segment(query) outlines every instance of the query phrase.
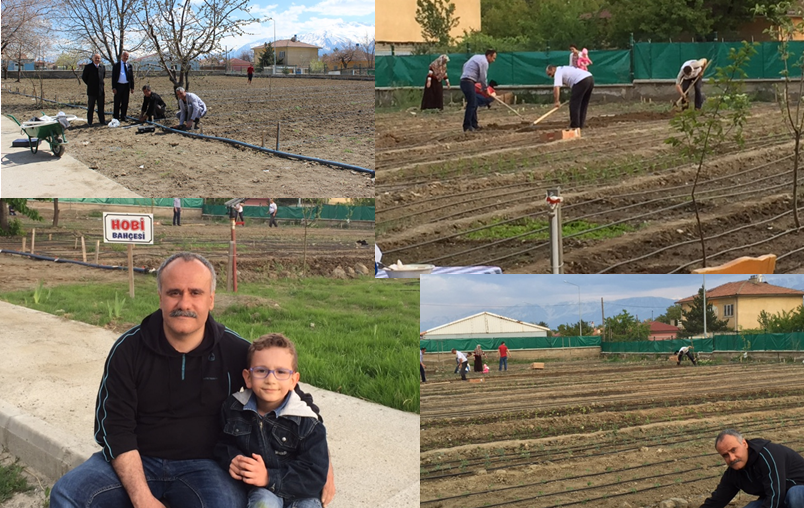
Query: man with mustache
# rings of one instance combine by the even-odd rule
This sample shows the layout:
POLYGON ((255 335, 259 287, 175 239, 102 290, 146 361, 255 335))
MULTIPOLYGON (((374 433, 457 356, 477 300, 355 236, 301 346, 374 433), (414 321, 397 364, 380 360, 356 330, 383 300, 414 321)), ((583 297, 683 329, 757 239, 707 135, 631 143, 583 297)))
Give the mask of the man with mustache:
MULTIPOLYGON (((125 506, 163 508, 167 502, 173 508, 244 507, 248 504, 245 490, 216 464, 213 451, 220 434, 220 409, 227 396, 242 389, 249 342, 213 319, 210 313, 214 306, 216 276, 213 266, 202 256, 186 252, 172 255, 162 263, 157 273, 157 287, 160 308, 119 338, 112 347, 105 364, 95 408, 95 438, 102 450, 60 479, 51 490, 50 507, 98 507, 125 506)), ((331 466, 321 503, 327 505, 334 495, 331 466)), ((310 394, 296 392, 317 413, 310 394)))
POLYGON ((794 450, 785 446, 773 443, 765 439, 744 439, 740 433, 732 429, 726 429, 717 436, 715 443, 716 450, 723 458, 728 467, 715 491, 700 508, 725 508, 740 490, 760 498, 747 504, 744 508, 804 508, 804 458, 794 450))

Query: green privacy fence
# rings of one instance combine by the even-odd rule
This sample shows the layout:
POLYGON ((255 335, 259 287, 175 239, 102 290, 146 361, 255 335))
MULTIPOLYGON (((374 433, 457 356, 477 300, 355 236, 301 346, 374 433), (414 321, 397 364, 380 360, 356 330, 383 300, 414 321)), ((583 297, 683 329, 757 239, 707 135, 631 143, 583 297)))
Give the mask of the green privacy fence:
MULTIPOLYGON (((767 351, 804 351, 804 333, 790 333, 786 334, 727 335, 719 335, 712 338, 692 340, 695 351, 706 353, 718 352, 767 351)), ((627 353, 656 354, 673 353, 681 347, 690 345, 690 339, 677 339, 673 340, 649 341, 617 342, 603 342, 601 348, 602 353, 627 353)))
MULTIPOLYGON (((320 205, 320 219, 331 220, 368 221, 373 222, 375 219, 375 207, 361 206, 352 207, 333 205, 320 205)), ((299 220, 303 219, 303 210, 310 217, 314 216, 314 212, 308 208, 279 206, 277 210, 277 218, 282 219, 299 220)), ((269 215, 267 206, 244 206, 243 211, 244 217, 263 218, 267 218, 269 215)), ((222 205, 203 205, 202 214, 206 215, 221 216, 228 216, 228 211, 226 207, 222 205)))
MULTIPOLYGON (((59 198, 60 203, 85 203, 115 205, 148 206, 169 207, 173 208, 173 198, 80 198, 59 198)), ((202 208, 203 204, 203 198, 181 198, 182 207, 187 208, 202 208)))
POLYGON ((600 347, 600 337, 588 337, 536 337, 514 338, 454 339, 426 339, 420 340, 420 347, 426 347, 428 352, 442 352, 454 349, 461 351, 470 351, 475 349, 478 344, 486 351, 498 349, 501 343, 505 341, 508 348, 512 350, 589 347, 600 347))
MULTIPOLYGON (((712 42, 708 43, 636 43, 631 50, 589 51, 593 63, 588 69, 594 74, 596 84, 630 84, 633 79, 648 80, 675 79, 683 63, 688 60, 706 58, 713 62, 706 71, 706 77, 712 77, 716 67, 724 67, 731 63, 728 57, 730 48, 738 48, 743 44, 739 42, 712 42)), ((544 73, 547 64, 568 65, 569 51, 552 51, 548 52, 529 52, 499 53, 497 59, 489 68, 488 79, 497 81, 501 85, 550 85, 553 81, 544 73)), ((377 56, 375 87, 423 86, 430 64, 438 55, 411 56, 377 56)), ((757 54, 753 56, 744 69, 748 79, 778 79, 784 67, 778 52, 779 42, 763 42, 756 46, 757 54)), ((465 54, 450 54, 448 68, 451 84, 457 89, 463 65, 473 55, 465 54)), ((792 69, 792 64, 804 51, 804 41, 791 41, 789 45, 791 78, 800 76, 800 69, 792 69)))

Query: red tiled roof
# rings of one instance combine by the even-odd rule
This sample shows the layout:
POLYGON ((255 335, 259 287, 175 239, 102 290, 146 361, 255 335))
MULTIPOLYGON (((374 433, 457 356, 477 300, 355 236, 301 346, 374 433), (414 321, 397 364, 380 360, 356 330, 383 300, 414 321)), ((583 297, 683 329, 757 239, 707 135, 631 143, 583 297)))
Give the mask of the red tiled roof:
MULTIPOLYGON (((725 298, 739 296, 804 296, 804 291, 772 285, 766 282, 756 283, 749 281, 740 281, 725 284, 706 291, 706 295, 707 299, 725 298)), ((695 296, 690 296, 675 302, 680 303, 691 302, 695 296)))
POLYGON ((677 332, 680 330, 676 327, 671 325, 656 321, 650 321, 650 333, 667 332, 677 332))

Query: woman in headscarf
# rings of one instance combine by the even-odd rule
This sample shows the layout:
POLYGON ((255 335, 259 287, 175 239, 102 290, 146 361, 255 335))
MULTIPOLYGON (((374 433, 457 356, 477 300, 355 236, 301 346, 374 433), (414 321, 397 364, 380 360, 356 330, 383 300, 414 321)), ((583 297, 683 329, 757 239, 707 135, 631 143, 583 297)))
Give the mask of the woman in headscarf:
POLYGON ((473 353, 474 357, 474 372, 483 372, 483 361, 482 359, 485 354, 482 350, 481 345, 477 345, 477 346, 473 353))
POLYGON ((449 56, 442 54, 430 64, 423 96, 421 107, 422 110, 431 109, 436 109, 443 110, 443 91, 442 80, 446 82, 448 90, 450 85, 447 73, 447 64, 449 61, 449 56))

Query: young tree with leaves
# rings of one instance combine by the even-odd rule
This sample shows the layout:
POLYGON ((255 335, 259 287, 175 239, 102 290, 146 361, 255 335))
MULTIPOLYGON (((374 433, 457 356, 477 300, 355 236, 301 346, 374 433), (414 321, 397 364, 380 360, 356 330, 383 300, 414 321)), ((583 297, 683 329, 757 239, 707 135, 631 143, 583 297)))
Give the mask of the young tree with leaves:
POLYGON ((264 43, 257 65, 258 69, 261 71, 265 68, 274 65, 274 51, 272 43, 264 43))
POLYGON ((27 199, 23 198, 5 198, 0 200, 0 236, 14 236, 24 234, 24 231, 20 222, 18 219, 9 220, 9 214, 8 207, 10 206, 14 209, 16 213, 23 215, 33 220, 41 222, 43 219, 38 211, 27 206, 27 199))
MULTIPOLYGON (((688 310, 682 310, 682 318, 681 323, 684 329, 684 335, 690 336, 703 333, 704 329, 703 321, 704 317, 703 296, 703 288, 700 288, 697 295, 693 299, 688 310)), ((707 302, 706 309, 706 329, 707 333, 712 332, 725 331, 729 330, 728 320, 718 320, 713 307, 711 303, 707 302)))
POLYGON ((648 340, 650 332, 650 327, 648 323, 643 323, 624 309, 620 314, 605 319, 605 326, 606 340, 616 342, 648 340))
POLYGON ((450 45, 452 39, 450 35, 451 30, 458 26, 460 18, 454 16, 455 6, 450 0, 417 0, 417 8, 415 16, 416 21, 422 28, 422 37, 429 43, 445 47, 450 45))
POLYGON ((682 316, 681 311, 682 309, 680 305, 674 305, 667 308, 665 313, 657 317, 655 321, 671 325, 675 322, 680 322, 682 316))

